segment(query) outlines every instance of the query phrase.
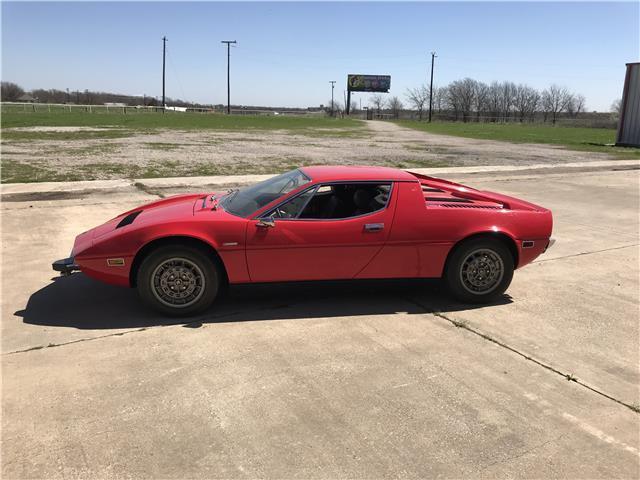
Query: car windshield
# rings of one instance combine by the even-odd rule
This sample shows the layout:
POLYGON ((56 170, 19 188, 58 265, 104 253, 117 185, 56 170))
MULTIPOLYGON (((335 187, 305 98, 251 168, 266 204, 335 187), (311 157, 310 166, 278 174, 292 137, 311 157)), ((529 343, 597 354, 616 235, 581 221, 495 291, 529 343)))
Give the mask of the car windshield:
POLYGON ((309 182, 311 180, 299 170, 293 170, 254 185, 230 192, 229 194, 222 199, 221 206, 230 213, 243 217, 247 217, 274 200, 282 197, 293 190, 309 182))

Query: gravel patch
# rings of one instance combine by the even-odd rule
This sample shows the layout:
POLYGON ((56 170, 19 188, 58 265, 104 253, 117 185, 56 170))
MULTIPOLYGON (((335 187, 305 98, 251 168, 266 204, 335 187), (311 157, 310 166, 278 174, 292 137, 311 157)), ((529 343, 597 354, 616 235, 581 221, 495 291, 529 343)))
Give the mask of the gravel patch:
MULTIPOLYGON (((603 160, 615 158, 603 153, 571 151, 558 146, 534 144, 519 144, 439 135, 405 128, 389 122, 369 121, 366 129, 360 133, 345 135, 310 132, 306 134, 283 131, 246 130, 240 131, 200 130, 160 130, 135 133, 125 138, 94 138, 66 140, 43 139, 24 142, 11 142, 2 146, 3 159, 54 173, 54 179, 110 179, 136 177, 214 175, 254 173, 273 173, 303 165, 326 164, 354 164, 383 165, 404 168, 486 165, 523 165, 603 160)), ((105 128, 83 127, 33 127, 18 129, 24 131, 47 132, 101 131, 105 128)))

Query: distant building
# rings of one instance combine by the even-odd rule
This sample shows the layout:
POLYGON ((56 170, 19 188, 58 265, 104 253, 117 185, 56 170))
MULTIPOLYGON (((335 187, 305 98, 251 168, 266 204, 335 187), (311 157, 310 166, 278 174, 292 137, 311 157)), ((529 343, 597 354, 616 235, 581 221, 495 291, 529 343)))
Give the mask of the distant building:
POLYGON ((37 99, 31 95, 27 93, 25 93, 16 100, 19 102, 24 102, 33 103, 37 101, 37 99))
POLYGON ((640 147, 640 62, 626 64, 627 69, 625 80, 616 143, 615 145, 640 147))

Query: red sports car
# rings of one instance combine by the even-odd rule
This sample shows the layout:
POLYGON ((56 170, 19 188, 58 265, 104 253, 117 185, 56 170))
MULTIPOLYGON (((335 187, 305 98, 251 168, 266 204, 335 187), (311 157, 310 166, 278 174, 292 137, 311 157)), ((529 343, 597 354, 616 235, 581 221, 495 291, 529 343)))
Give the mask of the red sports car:
POLYGON ((222 286, 228 284, 338 279, 407 278, 442 278, 454 296, 465 302, 488 302, 504 293, 511 281, 514 269, 526 265, 551 246, 552 215, 549 210, 522 200, 472 188, 448 181, 392 168, 328 166, 300 168, 248 187, 223 193, 192 194, 175 196, 138 207, 78 236, 69 258, 54 262, 53 269, 66 274, 78 269, 89 276, 111 284, 137 288, 144 302, 168 315, 189 315, 204 310, 214 302, 222 286))

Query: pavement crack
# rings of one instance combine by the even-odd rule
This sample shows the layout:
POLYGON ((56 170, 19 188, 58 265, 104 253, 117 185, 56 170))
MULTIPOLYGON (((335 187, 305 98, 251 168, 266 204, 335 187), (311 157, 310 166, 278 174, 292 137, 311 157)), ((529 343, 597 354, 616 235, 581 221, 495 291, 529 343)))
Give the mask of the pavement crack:
POLYGON ((538 260, 531 263, 540 263, 569 258, 599 253, 618 250, 638 246, 640 246, 640 243, 631 244, 615 247, 587 252, 584 252, 557 257, 538 260))
POLYGON ((427 307, 417 300, 409 297, 405 297, 406 300, 420 307, 426 312, 444 320, 459 328, 463 329, 516 354, 531 362, 566 379, 566 380, 577 384, 584 388, 627 408, 636 413, 640 414, 640 410, 637 405, 629 404, 602 391, 580 380, 571 373, 564 372, 509 345, 469 325, 468 322, 453 319, 441 312, 427 307))
POLYGON ((12 351, 3 353, 3 356, 16 354, 29 352, 39 350, 58 347, 100 339, 112 337, 121 336, 131 333, 139 332, 147 330, 157 326, 152 326, 150 327, 144 327, 136 329, 126 330, 128 331, 114 333, 93 337, 88 337, 75 340, 67 342, 59 343, 51 343, 44 345, 35 346, 19 350, 12 351))
MULTIPOLYGON (((234 311, 222 313, 215 315, 205 314, 192 318, 191 321, 185 322, 162 324, 148 325, 148 326, 99 336, 83 338, 67 342, 57 343, 50 343, 46 345, 39 345, 17 350, 2 353, 2 356, 24 353, 51 348, 59 347, 106 338, 123 336, 132 333, 141 332, 163 327, 176 326, 195 328, 206 328, 208 323, 215 323, 228 321, 230 317, 251 313, 261 312, 264 308, 256 308, 254 309, 234 311)), ((275 305, 266 308, 272 309, 277 308, 285 308, 306 303, 305 301, 286 305, 275 305)))
POLYGON ((517 454, 491 463, 483 467, 479 471, 479 473, 484 471, 496 465, 499 465, 507 463, 522 457, 549 444, 554 443, 566 436, 566 434, 562 434, 555 437, 525 450, 517 454))

